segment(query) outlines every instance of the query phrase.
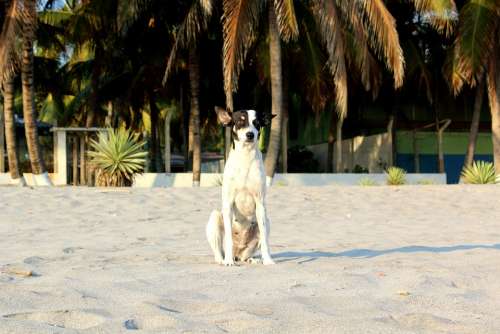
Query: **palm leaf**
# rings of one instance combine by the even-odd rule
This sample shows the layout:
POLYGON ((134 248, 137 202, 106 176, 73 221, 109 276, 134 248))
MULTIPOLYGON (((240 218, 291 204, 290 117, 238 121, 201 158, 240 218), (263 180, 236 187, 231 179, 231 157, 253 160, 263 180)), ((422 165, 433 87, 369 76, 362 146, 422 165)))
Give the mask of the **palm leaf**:
POLYGON ((177 32, 174 44, 171 50, 163 79, 163 85, 165 85, 171 73, 178 56, 179 50, 188 47, 194 47, 195 44, 200 34, 207 29, 212 10, 212 0, 195 0, 188 12, 184 20, 180 26, 177 32))
POLYGON ((274 6, 279 30, 281 36, 284 41, 295 40, 299 34, 297 21, 294 7, 293 0, 274 0, 274 6))
POLYGON ((319 32, 328 53, 328 64, 334 80, 335 90, 335 96, 336 108, 340 118, 344 118, 347 113, 347 75, 345 61, 345 50, 341 24, 339 19, 337 7, 333 0, 318 0, 314 2, 312 9, 317 22, 319 32))
POLYGON ((394 84, 395 88, 401 87, 403 83, 405 62, 404 61, 403 52, 400 45, 394 17, 390 13, 385 6, 383 0, 367 0, 363 1, 337 0, 342 3, 341 7, 346 16, 346 21, 351 21, 353 17, 360 15, 360 21, 366 28, 371 36, 368 41, 379 57, 383 58, 387 66, 393 73, 394 84))
POLYGON ((249 0, 223 0, 223 14, 222 18, 223 32, 223 62, 224 86, 227 108, 232 109, 233 105, 232 93, 237 90, 239 74, 243 67, 247 52, 255 40, 257 27, 260 16, 263 1, 249 0))
POLYGON ((495 44, 495 36, 499 24, 500 18, 498 10, 497 0, 470 0, 460 12, 460 23, 456 46, 458 49, 459 58, 458 69, 467 82, 474 86, 479 78, 483 73, 487 65, 495 44))
POLYGON ((422 14, 439 33, 443 33, 446 36, 450 36, 454 29, 455 24, 458 18, 456 5, 453 0, 411 0, 414 4, 416 9, 422 14))

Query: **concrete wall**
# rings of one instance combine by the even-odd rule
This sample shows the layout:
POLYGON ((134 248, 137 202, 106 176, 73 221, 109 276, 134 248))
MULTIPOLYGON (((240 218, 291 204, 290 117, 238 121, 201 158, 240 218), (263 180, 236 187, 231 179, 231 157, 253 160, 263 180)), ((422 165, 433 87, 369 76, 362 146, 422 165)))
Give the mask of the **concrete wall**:
MULTIPOLYGON (((389 135, 385 133, 369 136, 359 136, 342 141, 342 170, 352 171, 356 165, 358 165, 369 170, 370 173, 378 173, 383 172, 385 168, 391 160, 392 152, 389 135)), ((315 157, 320 162, 320 171, 326 171, 327 167, 328 144, 324 143, 306 147, 313 152, 315 157)))
MULTIPOLYGON (((386 177, 383 173, 375 174, 311 174, 295 173, 293 174, 276 174, 273 181, 273 186, 311 186, 346 185, 358 185, 363 179, 369 179, 380 185, 385 184, 386 177)), ((192 187, 192 173, 177 173, 173 174, 155 173, 145 173, 136 177, 133 187, 143 188, 160 187, 192 187)), ((446 174, 407 174, 407 182, 410 184, 428 183, 437 184, 446 184, 446 174)), ((201 173, 200 187, 213 187, 222 185, 222 174, 215 173, 211 174, 205 174, 201 173)))

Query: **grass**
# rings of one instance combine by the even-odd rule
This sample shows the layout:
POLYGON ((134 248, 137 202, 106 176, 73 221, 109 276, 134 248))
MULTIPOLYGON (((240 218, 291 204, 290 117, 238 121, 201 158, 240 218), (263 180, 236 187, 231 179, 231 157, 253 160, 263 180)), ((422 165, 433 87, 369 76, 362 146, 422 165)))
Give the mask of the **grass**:
POLYGON ((387 185, 403 185, 407 183, 406 178, 406 172, 403 168, 396 167, 392 166, 394 167, 389 167, 386 172, 387 175, 386 178, 387 185))

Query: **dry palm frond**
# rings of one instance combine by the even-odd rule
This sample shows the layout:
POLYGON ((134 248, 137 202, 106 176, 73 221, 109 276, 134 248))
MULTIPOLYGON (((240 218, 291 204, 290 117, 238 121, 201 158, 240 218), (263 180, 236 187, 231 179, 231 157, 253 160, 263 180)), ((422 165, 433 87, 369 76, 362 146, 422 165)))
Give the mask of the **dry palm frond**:
POLYGON ((313 3, 313 10, 315 18, 317 22, 319 32, 324 43, 328 54, 328 64, 334 79, 337 112, 340 118, 344 118, 347 113, 347 75, 345 61, 345 54, 344 39, 342 33, 342 27, 339 19, 337 7, 333 0, 318 0, 313 3))
POLYGON ((226 97, 226 105, 230 110, 233 105, 232 93, 237 90, 239 73, 243 67, 245 58, 248 50, 255 40, 257 28, 263 1, 249 0, 223 0, 223 14, 222 18, 223 30, 223 62, 224 86, 226 97))
POLYGON ((21 36, 23 27, 24 15, 21 5, 21 0, 11 0, 7 7, 0 36, 0 86, 8 77, 12 76, 19 64, 19 53, 16 52, 16 45, 17 37, 21 36))
POLYGON ((387 66, 393 73, 395 89, 401 87, 403 83, 405 62, 404 61, 403 52, 400 45, 394 17, 390 13, 382 0, 368 0, 364 1, 336 0, 342 2, 341 8, 346 16, 347 21, 352 20, 353 17, 360 16, 360 20, 372 37, 368 39, 370 44, 379 57, 383 57, 387 66))
POLYGON ((445 78, 447 78, 446 82, 447 82, 456 97, 459 94, 463 87, 465 82, 465 78, 463 76, 460 72, 458 68, 459 58, 458 49, 455 45, 455 47, 449 51, 446 57, 445 62, 443 68, 443 73, 445 78))
POLYGON ((298 26, 296 18, 293 0, 274 0, 274 6, 276 14, 277 21, 280 34, 284 41, 288 41, 291 39, 295 39, 299 36, 298 26))
POLYGON ((194 46, 200 34, 207 29, 212 10, 212 0, 195 0, 195 1, 190 8, 189 11, 177 32, 174 44, 170 53, 167 63, 167 65, 163 79, 163 84, 165 85, 170 75, 177 58, 180 49, 194 46))
POLYGON ((416 8, 432 26, 435 29, 440 33, 442 33, 446 36, 451 36, 458 18, 457 10, 455 2, 452 0, 412 0, 416 8))
POLYGON ((346 59, 348 63, 359 71, 362 83, 366 91, 371 91, 374 99, 378 96, 382 80, 382 72, 378 62, 373 55, 369 47, 369 37, 367 31, 360 20, 358 16, 354 15, 346 28, 346 41, 345 45, 346 55, 346 59))
POLYGON ((475 87, 477 80, 483 73, 491 56, 496 43, 495 39, 499 24, 500 19, 497 9, 498 5, 494 3, 498 0, 470 0, 460 12, 460 23, 456 45, 459 55, 458 70, 468 83, 475 87))

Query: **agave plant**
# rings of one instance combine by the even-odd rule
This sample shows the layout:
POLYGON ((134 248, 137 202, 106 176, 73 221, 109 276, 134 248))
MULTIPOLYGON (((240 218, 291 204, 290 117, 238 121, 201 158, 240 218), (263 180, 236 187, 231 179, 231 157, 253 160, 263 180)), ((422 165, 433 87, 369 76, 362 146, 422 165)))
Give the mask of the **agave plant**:
POLYGON ((471 184, 493 184, 496 182, 495 169, 493 163, 484 161, 474 161, 471 166, 465 166, 461 174, 462 179, 464 183, 471 184))
POLYGON ((142 149, 146 142, 138 140, 138 135, 132 134, 129 130, 123 129, 115 130, 111 129, 106 132, 99 133, 97 141, 91 140, 90 144, 93 150, 88 152, 90 157, 92 158, 91 163, 96 169, 96 186, 129 186, 132 184, 134 175, 143 171, 145 163, 146 152, 142 149))
POLYGON ((386 172, 387 174, 387 184, 390 185, 402 185, 406 184, 406 172, 403 168, 396 167, 392 166, 394 167, 389 167, 386 172))

